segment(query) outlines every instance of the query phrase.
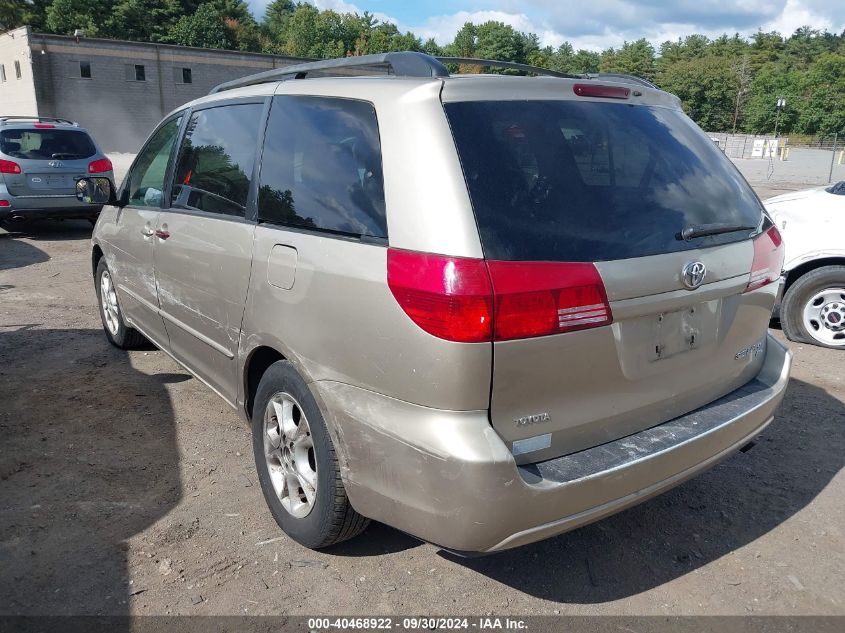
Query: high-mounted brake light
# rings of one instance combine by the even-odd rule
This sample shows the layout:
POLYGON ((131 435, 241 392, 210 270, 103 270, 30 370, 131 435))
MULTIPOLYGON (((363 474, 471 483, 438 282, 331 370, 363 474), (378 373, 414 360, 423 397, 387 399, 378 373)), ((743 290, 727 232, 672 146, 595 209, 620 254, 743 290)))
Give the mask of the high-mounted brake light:
POLYGON ((103 158, 91 162, 88 167, 88 173, 102 173, 112 171, 113 167, 111 162, 108 158, 103 158))
POLYGON ((35 124, 34 123, 34 128, 41 129, 51 129, 56 127, 52 124, 48 124, 39 123, 35 124))
POLYGON ((613 320, 602 281, 596 267, 590 263, 512 262, 450 257, 394 249, 388 249, 388 284, 399 305, 416 324, 430 334, 449 341, 470 342, 501 341, 541 336, 606 325, 613 320))
POLYGON ((16 163, 12 161, 4 160, 0 160, 0 173, 9 174, 21 174, 21 167, 16 163))
POLYGON ((588 97, 607 98, 616 99, 628 99, 630 95, 630 89, 625 87, 596 84, 573 84, 573 91, 577 96, 588 97))
POLYGON ((751 291, 764 286, 778 279, 781 274, 784 257, 784 249, 781 235, 775 226, 771 226, 768 230, 757 236, 753 241, 754 253, 750 277, 745 292, 751 291))

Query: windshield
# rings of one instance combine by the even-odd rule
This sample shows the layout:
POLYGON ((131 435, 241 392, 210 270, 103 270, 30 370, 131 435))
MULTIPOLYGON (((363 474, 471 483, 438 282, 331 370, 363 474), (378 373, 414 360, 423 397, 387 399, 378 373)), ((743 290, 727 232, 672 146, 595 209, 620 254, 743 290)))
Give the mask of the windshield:
POLYGON ((61 129, 13 129, 0 131, 0 152, 9 156, 22 159, 81 159, 88 158, 96 153, 96 149, 88 134, 82 131, 61 129))
POLYGON ((566 101, 488 101, 449 103, 444 105, 458 149, 487 259, 535 261, 605 261, 665 253, 722 244, 749 238, 749 230, 697 237, 687 241, 677 237, 687 227, 713 224, 758 227, 764 208, 741 175, 705 134, 682 112, 662 107, 635 106, 627 104, 566 101))

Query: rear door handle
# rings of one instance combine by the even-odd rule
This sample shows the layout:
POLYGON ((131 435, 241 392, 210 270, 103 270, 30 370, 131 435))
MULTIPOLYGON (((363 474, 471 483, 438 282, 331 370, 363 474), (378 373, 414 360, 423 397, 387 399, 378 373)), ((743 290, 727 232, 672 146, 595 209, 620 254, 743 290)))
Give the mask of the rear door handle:
POLYGON ((155 231, 155 234, 159 239, 164 240, 168 239, 171 235, 169 231, 159 229, 155 231))

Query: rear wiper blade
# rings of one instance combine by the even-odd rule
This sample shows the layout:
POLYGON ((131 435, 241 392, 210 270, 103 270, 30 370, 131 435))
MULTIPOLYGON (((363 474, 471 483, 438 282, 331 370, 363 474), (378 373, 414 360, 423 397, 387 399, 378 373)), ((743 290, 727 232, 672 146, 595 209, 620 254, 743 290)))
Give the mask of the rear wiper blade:
POLYGON ((79 159, 83 157, 79 154, 69 153, 53 153, 50 158, 57 159, 79 159))
POLYGON ((734 232, 747 231, 752 231, 757 229, 757 225, 747 225, 723 223, 713 223, 715 224, 691 225, 685 228, 675 235, 676 240, 681 240, 688 241, 695 238, 734 232))

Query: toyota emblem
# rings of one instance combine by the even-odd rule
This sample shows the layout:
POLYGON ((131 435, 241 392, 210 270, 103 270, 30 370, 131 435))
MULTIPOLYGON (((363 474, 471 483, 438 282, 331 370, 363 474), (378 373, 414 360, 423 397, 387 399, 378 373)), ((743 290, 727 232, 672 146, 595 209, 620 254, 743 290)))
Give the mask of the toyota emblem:
POLYGON ((705 264, 699 261, 689 262, 683 267, 681 277, 683 284, 687 289, 692 290, 696 289, 701 286, 705 278, 707 270, 705 264))

